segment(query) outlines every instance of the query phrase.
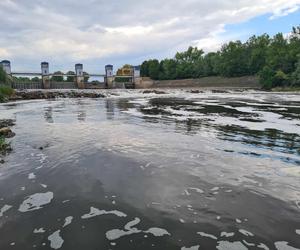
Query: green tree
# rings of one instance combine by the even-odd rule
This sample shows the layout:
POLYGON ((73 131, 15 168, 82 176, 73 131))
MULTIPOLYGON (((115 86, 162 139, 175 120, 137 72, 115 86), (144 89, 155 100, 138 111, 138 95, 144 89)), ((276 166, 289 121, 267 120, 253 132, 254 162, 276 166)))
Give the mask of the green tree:
POLYGON ((148 61, 144 61, 141 66, 141 68, 140 72, 142 77, 149 77, 149 63, 148 61))
POLYGON ((88 82, 88 81, 90 77, 88 73, 87 72, 83 72, 84 80, 84 82, 88 82))
POLYGON ((149 77, 152 79, 157 80, 159 79, 160 71, 160 65, 158 60, 154 59, 155 60, 151 60, 147 63, 149 63, 149 69, 148 67, 149 73, 149 77))
POLYGON ((173 59, 165 59, 160 62, 160 72, 159 79, 164 80, 164 79, 168 80, 171 79, 176 79, 177 77, 176 72, 177 62, 173 59))
POLYGON ((263 35, 256 37, 258 36, 252 36, 246 43, 247 54, 248 64, 248 73, 252 75, 258 73, 266 64, 266 60, 268 47, 270 43, 270 38, 267 34, 263 34, 263 35))
POLYGON ((68 75, 67 78, 67 82, 74 82, 75 80, 75 72, 73 71, 68 71, 67 74, 68 75))
POLYGON ((273 86, 274 81, 275 77, 275 73, 269 66, 265 66, 259 73, 260 81, 264 89, 271 89, 273 86))
POLYGON ((300 55, 299 58, 296 69, 293 73, 291 79, 292 77, 292 82, 293 86, 298 86, 296 87, 300 86, 300 55))
POLYGON ((39 82, 41 79, 38 77, 34 77, 30 80, 33 82, 39 82))
POLYGON ((233 42, 229 42, 229 43, 222 46, 221 51, 221 57, 220 74, 227 77, 234 77, 246 75, 250 72, 248 70, 247 55, 246 50, 244 44, 243 45, 241 41, 237 41, 233 42))
POLYGON ((53 73, 55 74, 52 76, 52 80, 58 82, 63 82, 64 80, 63 73, 61 71, 57 71, 53 73))
POLYGON ((1 65, 0 67, 0 83, 6 83, 7 81, 7 75, 5 71, 3 69, 1 65))

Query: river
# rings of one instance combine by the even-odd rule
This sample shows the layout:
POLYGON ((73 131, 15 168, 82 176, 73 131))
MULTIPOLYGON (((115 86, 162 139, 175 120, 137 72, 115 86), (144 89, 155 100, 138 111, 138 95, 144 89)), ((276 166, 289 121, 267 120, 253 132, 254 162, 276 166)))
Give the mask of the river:
POLYGON ((208 91, 198 92, 179 90, 167 90, 166 94, 144 93, 140 90, 118 90, 105 92, 107 98, 91 99, 67 99, 19 101, 0 105, 0 119, 15 119, 16 125, 12 128, 16 136, 10 140, 13 152, 6 156, 4 164, 0 165, 0 249, 70 249, 74 250, 125 249, 176 249, 180 250, 215 249, 276 249, 281 250, 300 249, 300 95, 293 93, 268 93, 252 91, 219 93, 208 91))

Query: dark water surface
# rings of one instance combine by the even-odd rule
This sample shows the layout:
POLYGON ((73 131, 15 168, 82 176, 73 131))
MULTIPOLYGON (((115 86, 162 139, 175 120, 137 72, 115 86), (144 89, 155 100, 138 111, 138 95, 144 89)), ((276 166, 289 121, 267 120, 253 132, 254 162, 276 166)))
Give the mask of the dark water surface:
POLYGON ((300 249, 300 95, 250 92, 236 93, 213 93, 209 92, 194 94, 181 90, 171 90, 167 95, 144 94, 138 91, 116 91, 104 99, 69 99, 25 101, 0 105, 0 119, 12 118, 17 121, 13 129, 16 134, 11 140, 13 152, 5 158, 6 163, 0 166, 0 249, 56 249, 89 250, 116 249, 222 249, 276 249, 281 250, 300 249))

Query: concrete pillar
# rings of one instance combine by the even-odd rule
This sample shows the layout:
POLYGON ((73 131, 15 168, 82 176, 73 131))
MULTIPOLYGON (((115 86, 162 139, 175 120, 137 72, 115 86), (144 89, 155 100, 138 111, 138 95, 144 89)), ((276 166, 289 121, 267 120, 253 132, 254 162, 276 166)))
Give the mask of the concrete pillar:
POLYGON ((107 88, 113 88, 113 79, 114 81, 113 72, 113 65, 106 65, 105 68, 105 84, 107 88))
POLYGON ((41 65, 42 82, 42 85, 44 89, 50 89, 50 84, 49 67, 49 63, 47 62, 42 62, 41 65))
POLYGON ((83 64, 76 64, 75 66, 76 82, 78 88, 80 89, 84 89, 85 87, 84 81, 83 68, 83 64))
POLYGON ((134 88, 135 88, 140 85, 141 85, 141 79, 140 70, 140 66, 133 66, 133 80, 134 88))
POLYGON ((3 69, 6 73, 7 75, 11 75, 11 65, 10 61, 6 60, 3 60, 0 65, 1 65, 3 69))

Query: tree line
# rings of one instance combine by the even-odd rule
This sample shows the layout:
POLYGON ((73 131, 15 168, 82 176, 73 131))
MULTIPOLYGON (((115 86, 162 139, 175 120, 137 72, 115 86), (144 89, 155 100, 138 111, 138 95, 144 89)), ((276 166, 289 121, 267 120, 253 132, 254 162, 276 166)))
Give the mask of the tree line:
POLYGON ((232 41, 223 45, 219 51, 205 54, 203 50, 196 47, 189 47, 186 51, 176 53, 175 57, 171 59, 165 59, 160 61, 155 59, 144 61, 141 66, 141 76, 149 77, 155 80, 169 80, 178 79, 197 78, 209 76, 236 77, 254 75, 258 75, 264 88, 268 89, 280 86, 300 86, 300 26, 293 28, 292 32, 285 37, 281 32, 271 37, 266 34, 250 37, 246 42, 236 41, 232 41))

